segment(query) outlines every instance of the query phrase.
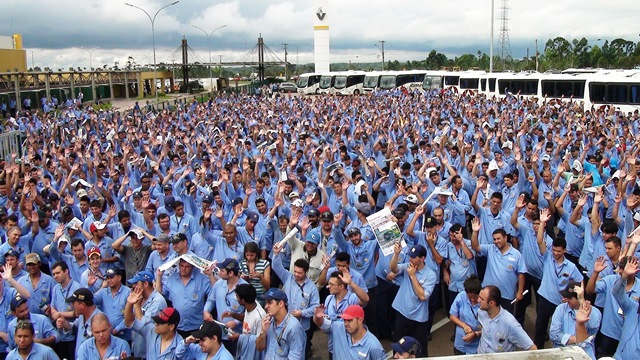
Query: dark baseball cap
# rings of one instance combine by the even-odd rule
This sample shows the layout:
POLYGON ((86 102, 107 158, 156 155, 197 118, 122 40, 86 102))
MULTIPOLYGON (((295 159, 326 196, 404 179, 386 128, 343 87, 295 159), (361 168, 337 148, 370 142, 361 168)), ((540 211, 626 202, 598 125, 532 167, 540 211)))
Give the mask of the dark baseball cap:
POLYGON ((198 330, 191 332, 191 336, 197 339, 209 338, 213 338, 215 336, 221 339, 222 335, 222 328, 216 323, 212 321, 205 321, 198 330))
POLYGON ((312 217, 316 217, 319 216, 320 213, 319 212, 317 209, 310 209, 308 212, 308 216, 312 217))
POLYGON ((565 289, 561 290, 560 291, 561 296, 564 298, 569 298, 567 299, 573 298, 577 298, 577 293, 575 293, 575 286, 580 287, 583 285, 579 282, 574 281, 570 281, 566 287, 565 289))
POLYGON ((238 261, 232 258, 226 258, 223 262, 218 265, 218 268, 221 269, 231 270, 235 270, 239 269, 239 265, 238 261))
POLYGON ((419 342, 415 338, 407 336, 403 336, 398 342, 391 344, 392 350, 397 353, 408 353, 412 355, 418 355, 421 351, 421 346, 419 342))
POLYGON ((180 321, 180 315, 178 310, 172 307, 168 307, 160 311, 157 315, 151 317, 153 321, 158 324, 172 324, 177 325, 180 321))
POLYGON ((77 288, 72 295, 65 299, 67 303, 71 303, 76 302, 76 301, 85 303, 87 305, 93 305, 94 301, 94 297, 92 292, 89 289, 85 288, 77 288))
POLYGON ((13 311, 19 306, 22 304, 27 302, 28 300, 29 299, 25 298, 18 294, 13 298, 11 300, 10 306, 12 311, 13 311))
POLYGON ((332 221, 334 220, 334 216, 332 212, 328 211, 320 214, 320 220, 323 221, 332 221))
POLYGON ((20 258, 20 253, 13 249, 9 249, 4 255, 5 259, 8 256, 12 256, 18 258, 20 258))
POLYGON ((202 203, 203 202, 213 203, 213 196, 211 195, 204 195, 202 199, 202 203))
POLYGON ((414 257, 426 257, 426 248, 421 245, 417 244, 412 247, 411 248, 408 253, 409 257, 413 258, 414 257))

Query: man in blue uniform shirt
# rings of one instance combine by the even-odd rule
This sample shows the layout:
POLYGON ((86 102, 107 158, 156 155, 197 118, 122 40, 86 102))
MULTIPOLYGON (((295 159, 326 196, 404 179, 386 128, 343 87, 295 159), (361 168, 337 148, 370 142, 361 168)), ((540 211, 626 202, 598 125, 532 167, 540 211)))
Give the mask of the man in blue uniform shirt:
POLYGON ((102 313, 92 317, 91 324, 91 329, 92 337, 83 342, 80 346, 76 354, 76 360, 109 359, 117 358, 121 359, 125 358, 131 354, 130 346, 126 341, 112 335, 112 328, 108 316, 102 313))
POLYGON ((276 288, 270 288, 263 296, 265 303, 265 309, 268 315, 263 318, 262 323, 262 331, 256 340, 256 348, 260 351, 266 350, 265 355, 265 359, 283 360, 303 360, 305 352, 306 335, 298 320, 288 312, 288 299, 284 291, 276 288))
POLYGON ((372 333, 368 331, 364 324, 364 310, 358 305, 351 305, 339 316, 344 321, 332 321, 324 317, 324 306, 317 306, 314 313, 314 321, 322 330, 333 334, 334 343, 333 348, 333 357, 336 359, 358 359, 383 360, 387 358, 384 349, 379 341, 372 333))
POLYGON ((390 262, 390 271, 396 273, 405 273, 397 295, 392 305, 397 312, 395 328, 395 341, 399 340, 402 336, 409 335, 419 340, 423 350, 420 356, 427 357, 428 353, 427 345, 429 309, 428 304, 436 282, 436 274, 426 266, 425 261, 427 254, 426 248, 421 245, 413 245, 407 254, 410 262, 403 264, 398 264, 399 255, 402 249, 400 242, 394 245, 394 254, 390 262))

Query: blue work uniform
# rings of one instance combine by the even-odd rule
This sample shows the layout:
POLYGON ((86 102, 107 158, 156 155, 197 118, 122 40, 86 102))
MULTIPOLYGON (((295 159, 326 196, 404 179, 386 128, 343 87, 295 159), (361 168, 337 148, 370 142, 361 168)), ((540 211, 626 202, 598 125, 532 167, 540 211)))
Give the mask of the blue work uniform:
POLYGON ((455 292, 462 292, 464 289, 464 282, 472 275, 477 273, 477 269, 475 259, 475 252, 471 246, 471 241, 467 239, 463 239, 468 248, 474 256, 471 260, 466 257, 462 248, 458 249, 455 246, 452 242, 446 243, 446 250, 442 255, 449 260, 449 267, 450 279, 448 287, 448 290, 455 292))
POLYGON ((284 320, 279 325, 275 325, 275 321, 272 317, 271 323, 266 333, 266 344, 265 359, 284 360, 301 360, 305 358, 306 334, 299 322, 294 316, 287 314, 284 320))
MULTIPOLYGON (((0 296, 0 332, 8 332, 9 324, 14 317, 13 313, 11 309, 10 304, 13 298, 17 295, 17 291, 13 288, 5 286, 3 290, 2 296, 0 296)), ((0 352, 5 353, 7 352, 8 343, 1 339, 0 340, 0 352)))
POLYGON ((481 354, 507 352, 515 351, 516 347, 527 350, 535 344, 517 321, 514 316, 501 307, 499 312, 492 320, 486 311, 481 310, 478 315, 478 320, 482 328, 482 333, 477 353, 481 354))
MULTIPOLYGON (((45 339, 54 336, 57 343, 58 333, 53 326, 51 320, 47 316, 38 314, 30 314, 28 321, 29 320, 33 324, 35 332, 34 335, 34 339, 45 339)), ((8 340, 9 349, 13 349, 16 348, 15 337, 16 328, 18 319, 14 317, 9 324, 8 331, 8 340)))
POLYGON ((620 308, 626 316, 623 324, 622 333, 616 353, 614 355, 614 359, 635 359, 640 358, 640 331, 637 330, 640 326, 640 315, 638 311, 639 304, 638 300, 628 297, 625 290, 626 282, 619 275, 613 286, 613 295, 620 305, 620 308))
MULTIPOLYGON (((55 309, 59 312, 72 311, 73 309, 72 305, 65 300, 72 295, 77 289, 81 287, 79 283, 75 281, 71 280, 67 286, 63 289, 61 284, 57 283, 54 287, 52 293, 51 303, 51 307, 55 309)), ((58 328, 58 342, 69 342, 74 341, 75 336, 72 332, 68 332, 58 328)))
MULTIPOLYGON (((554 347, 562 347, 566 346, 571 336, 576 336, 576 314, 577 310, 571 308, 568 303, 563 303, 558 305, 553 314, 549 331, 549 335, 550 339, 553 343, 554 347)), ((596 307, 592 307, 589 319, 585 324, 589 337, 576 345, 580 347, 593 359, 595 359, 595 350, 594 348, 595 336, 599 329, 602 318, 600 311, 596 307)))
MULTIPOLYGON (((245 307, 240 305, 237 299, 235 290, 238 284, 248 284, 244 279, 240 278, 234 288, 229 291, 228 283, 227 280, 219 279, 210 289, 208 295, 208 299, 204 307, 205 311, 211 312, 215 306, 219 321, 226 323, 233 321, 237 324, 232 330, 237 333, 242 333, 242 322, 239 321, 231 317, 222 318, 221 315, 227 311, 238 313, 244 313, 245 307)), ((223 333, 223 338, 226 339, 227 335, 223 333)))
POLYGON ((480 251, 478 255, 487 257, 487 266, 485 275, 482 286, 493 285, 499 287, 503 299, 512 300, 516 297, 516 293, 518 282, 518 275, 526 273, 527 269, 523 259, 521 253, 512 246, 508 244, 509 248, 504 254, 494 245, 480 245, 480 251))
MULTIPOLYGON (((110 344, 104 355, 104 359, 121 359, 122 353, 126 354, 125 357, 131 355, 131 350, 129 344, 125 341, 111 334, 110 344)), ((101 358, 100 353, 95 343, 95 338, 90 338, 83 343, 76 352, 76 360, 92 360, 101 358)))
POLYGON ((356 359, 379 360, 386 360, 387 356, 380 342, 371 332, 367 331, 363 338, 354 344, 351 335, 346 332, 343 321, 332 321, 324 318, 324 322, 320 328, 324 331, 333 335, 334 342, 333 353, 333 358, 338 359, 356 359))
POLYGON ((378 247, 378 242, 374 240, 366 241, 362 239, 360 244, 356 246, 351 242, 346 242, 344 235, 340 232, 336 232, 335 240, 340 250, 341 251, 349 253, 351 257, 350 268, 359 272, 360 272, 364 279, 365 284, 365 288, 374 288, 377 284, 377 279, 375 273, 375 257, 378 247))
MULTIPOLYGON (((598 299, 603 298, 603 312, 602 316, 603 320, 601 325, 600 332, 604 335, 616 340, 621 340, 624 318, 624 313, 620 305, 612 293, 614 282, 619 278, 619 274, 612 274, 599 279, 596 283, 596 291, 598 299)), ((636 280, 629 291, 624 290, 627 297, 636 302, 640 299, 640 282, 636 280)))
POLYGON ((555 259, 554 259, 551 251, 546 251, 544 257, 544 273, 538 293, 540 295, 553 304, 558 306, 562 301, 562 296, 560 293, 561 290, 565 289, 569 282, 573 281, 580 282, 583 280, 583 276, 574 264, 565 258, 559 266, 555 259))
MULTIPOLYGON (((71 323, 73 329, 75 327, 76 334, 76 338, 75 351, 77 357, 80 353, 82 344, 86 341, 93 339, 91 328, 91 322, 93 317, 98 314, 103 313, 97 307, 86 321, 85 320, 82 314, 71 323)), ((118 352, 118 358, 120 355, 118 352)))
POLYGON ((283 284, 283 289, 287 295, 289 311, 296 310, 300 310, 302 313, 301 319, 299 319, 301 325, 305 331, 310 329, 310 322, 314 314, 314 310, 320 304, 319 295, 316 285, 310 279, 305 277, 304 283, 300 284, 296 281, 292 273, 284 269, 280 257, 276 257, 272 263, 273 269, 281 280, 283 284))
POLYGON ((31 295, 28 300, 29 310, 30 314, 44 314, 43 307, 50 304, 53 288, 56 284, 52 277, 41 272, 39 281, 35 288, 34 288, 32 280, 30 275, 22 276, 17 282, 27 289, 31 295))
MULTIPOLYGON (((451 308, 449 314, 455 316, 470 327, 474 331, 481 330, 480 324, 478 320, 479 312, 479 303, 472 305, 465 291, 461 291, 456 297, 451 305, 451 308)), ((479 345, 480 339, 475 337, 471 342, 466 342, 462 339, 466 334, 462 327, 456 326, 455 333, 454 348, 465 354, 476 354, 479 345)))
POLYGON ((435 273, 426 265, 421 269, 416 271, 415 275, 424 291, 426 299, 425 301, 420 300, 414 291, 412 281, 406 270, 410 264, 398 264, 398 273, 405 273, 398 292, 391 306, 406 318, 418 322, 427 322, 429 315, 428 300, 433 291, 435 285, 437 281, 435 273))
MULTIPOLYGON (((58 355, 48 346, 37 343, 34 342, 31 350, 29 354, 26 359, 29 360, 59 360, 58 355)), ((15 349, 7 354, 6 360, 23 360, 23 356, 19 354, 19 349, 15 349)))
MULTIPOLYGON (((166 308, 167 304, 165 298, 159 293, 154 290, 147 299, 143 301, 141 308, 142 312, 145 317, 149 317, 157 315, 162 310, 166 308)), ((146 354, 148 345, 147 342, 147 338, 143 337, 140 333, 133 331, 132 334, 132 350, 135 355, 143 358, 147 358, 146 354)), ((153 357, 147 357, 150 359, 153 357)))
POLYGON ((70 277, 75 281, 79 282, 81 278, 83 272, 89 268, 89 262, 87 258, 83 264, 79 264, 76 259, 73 255, 65 254, 61 254, 56 243, 52 243, 50 247, 50 253, 51 257, 57 261, 64 261, 68 265, 70 277))
MULTIPOLYGON (((161 337, 155 331, 155 324, 150 317, 144 316, 141 320, 135 319, 132 328, 135 334, 140 335, 145 340, 146 344, 145 354, 147 359, 166 360, 176 360, 176 352, 177 345, 184 339, 176 332, 171 344, 163 351, 161 351, 161 337)), ((140 356, 142 355, 135 352, 136 356, 140 356)))
POLYGON ((205 299, 211 288, 210 279, 198 271, 193 270, 186 285, 184 284, 178 271, 168 276, 162 288, 163 295, 172 302, 174 308, 178 310, 180 314, 180 322, 177 328, 183 331, 197 330, 204 320, 203 315, 203 309, 205 306, 205 299))
POLYGON ((131 333, 124 324, 124 316, 123 309, 125 308, 131 289, 123 285, 121 285, 114 295, 110 287, 106 287, 101 289, 94 293, 94 302, 108 317, 112 325, 112 329, 117 332, 117 336, 125 340, 131 340, 131 333))

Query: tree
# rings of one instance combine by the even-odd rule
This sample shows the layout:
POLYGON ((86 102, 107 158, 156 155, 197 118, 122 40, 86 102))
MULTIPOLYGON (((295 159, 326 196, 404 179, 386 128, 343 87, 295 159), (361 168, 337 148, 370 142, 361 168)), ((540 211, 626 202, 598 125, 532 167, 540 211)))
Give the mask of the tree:
POLYGON ((435 50, 432 50, 429 54, 426 59, 426 68, 432 70, 437 70, 446 65, 448 59, 447 59, 446 55, 439 53, 435 50))
POLYGON ((552 68, 558 69, 562 69, 567 68, 571 64, 573 56, 572 46, 571 43, 562 37, 557 37, 554 39, 549 39, 546 43, 544 52, 544 56, 547 60, 552 68))

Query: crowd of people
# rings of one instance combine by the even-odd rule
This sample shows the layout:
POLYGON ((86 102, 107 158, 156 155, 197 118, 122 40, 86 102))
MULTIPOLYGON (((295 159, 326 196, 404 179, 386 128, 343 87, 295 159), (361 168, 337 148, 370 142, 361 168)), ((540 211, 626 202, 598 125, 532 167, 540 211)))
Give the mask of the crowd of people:
POLYGON ((15 153, 0 161, 0 260, 3 280, 0 286, 0 359, 96 359, 101 358, 189 359, 387 359, 381 340, 390 339, 393 358, 427 357, 434 313, 444 307, 455 327, 450 354, 480 354, 578 345, 592 358, 631 359, 640 355, 638 259, 640 212, 638 112, 625 113, 614 107, 583 109, 579 101, 534 99, 511 94, 502 100, 444 90, 413 92, 396 90, 351 97, 221 94, 205 103, 179 102, 172 108, 157 111, 150 106, 123 111, 97 111, 69 101, 49 112, 25 110, 3 124, 3 131, 20 130, 24 133, 23 155, 15 153), (367 218, 386 208, 403 237, 389 249, 367 218), (312 354, 311 345, 318 332, 326 332, 328 341, 312 354), (522 328, 526 320, 536 323, 533 340, 522 328), (534 320, 524 314, 535 303, 534 320))

